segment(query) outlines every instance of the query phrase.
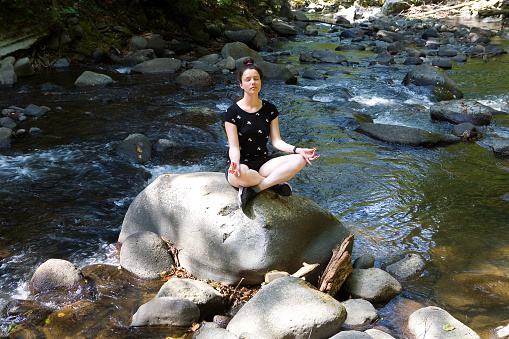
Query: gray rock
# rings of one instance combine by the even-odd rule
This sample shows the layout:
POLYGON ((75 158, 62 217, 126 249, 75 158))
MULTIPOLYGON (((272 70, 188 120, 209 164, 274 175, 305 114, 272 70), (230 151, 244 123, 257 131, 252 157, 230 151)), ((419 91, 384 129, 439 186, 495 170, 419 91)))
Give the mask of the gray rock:
POLYGON ((3 117, 1 118, 0 119, 0 125, 1 127, 5 127, 12 130, 13 129, 17 126, 16 122, 12 119, 9 117, 3 117))
POLYGON ((161 35, 157 34, 150 34, 146 36, 146 49, 152 49, 157 57, 159 58, 163 57, 163 56, 165 52, 166 42, 162 37, 161 35))
POLYGON ((253 40, 251 41, 250 46, 251 46, 256 49, 259 50, 263 49, 267 45, 269 41, 267 37, 263 31, 262 30, 258 30, 253 40))
POLYGON ((440 46, 439 50, 438 51, 438 56, 443 57, 453 57, 457 55, 458 54, 457 51, 453 50, 446 46, 440 46))
POLYGON ((279 20, 274 20, 271 26, 272 30, 276 32, 277 34, 285 37, 289 37, 298 35, 299 31, 293 26, 283 21, 279 20))
POLYGON ((412 85, 419 86, 427 86, 432 88, 432 95, 436 101, 441 101, 455 99, 460 99, 464 96, 462 92, 453 80, 449 77, 445 71, 439 68, 425 64, 414 67, 410 72, 408 72, 402 82, 406 86, 412 85))
POLYGON ((58 68, 65 68, 70 66, 70 64, 67 58, 59 58, 53 65, 53 67, 58 68))
POLYGON ((466 56, 462 54, 458 54, 460 55, 457 55, 451 58, 452 61, 459 62, 466 62, 468 60, 466 56))
POLYGON ((353 264, 353 268, 365 269, 369 268, 374 267, 375 259, 375 257, 371 254, 364 254, 356 259, 353 264))
POLYGON ((387 43, 392 43, 398 41, 402 41, 404 40, 404 36, 400 33, 383 30, 381 30, 376 33, 376 38, 382 41, 389 42, 387 43))
POLYGON ((343 55, 338 53, 333 52, 332 50, 326 49, 317 49, 312 51, 312 57, 317 59, 322 62, 327 63, 334 63, 339 64, 345 62, 347 62, 347 58, 343 55))
POLYGON ((291 12, 293 13, 293 19, 298 21, 309 22, 310 20, 304 12, 295 10, 291 12))
POLYGON ((366 48, 366 46, 361 44, 344 44, 335 48, 335 50, 340 51, 364 51, 366 48))
POLYGON ((302 279, 293 277, 283 277, 272 282, 265 286, 248 302, 244 305, 228 324, 227 329, 238 336, 244 332, 253 333, 268 338, 326 338, 338 332, 346 317, 346 310, 342 304, 330 296, 319 291, 302 279))
POLYGON ((389 52, 385 51, 383 51, 376 56, 375 60, 374 60, 376 64, 385 65, 395 64, 394 58, 389 52))
POLYGON ((419 275, 424 271, 425 265, 425 261, 420 255, 411 253, 407 255, 402 259, 390 265, 385 268, 386 271, 397 279, 402 280, 408 279, 415 276, 419 275))
POLYGON ((0 148, 6 148, 10 147, 11 139, 13 132, 10 128, 2 127, 0 127, 0 148))
POLYGON ((23 111, 23 113, 28 116, 42 117, 43 116, 47 114, 51 109, 47 107, 43 106, 39 106, 31 104, 30 103, 23 111))
POLYGON ((394 337, 380 330, 376 329, 369 329, 364 332, 367 334, 373 339, 395 339, 394 337))
POLYGON ((159 235, 151 232, 139 232, 131 235, 123 242, 120 252, 120 266, 138 277, 144 279, 156 279, 160 278, 162 272, 171 272, 174 267, 174 262, 172 257, 168 250, 168 246, 159 235))
POLYGON ((323 76, 317 72, 317 70, 313 68, 308 68, 304 70, 302 74, 302 78, 315 80, 319 79, 323 79, 323 76))
POLYGON ((224 59, 231 57, 235 60, 239 60, 239 59, 247 57, 251 57, 257 64, 262 63, 263 59, 259 54, 259 53, 255 51, 250 48, 245 44, 241 42, 233 42, 225 45, 221 50, 221 54, 224 59))
POLYGON ((389 143, 402 145, 417 146, 423 146, 427 147, 445 145, 457 143, 461 141, 461 138, 451 135, 447 135, 409 127, 396 125, 392 125, 369 123, 362 123, 355 131, 366 135, 374 139, 389 143))
POLYGON ((437 339, 480 339, 480 336, 478 335, 471 329, 452 316, 446 311, 437 307, 425 307, 413 313, 410 316, 408 320, 408 329, 416 338, 437 339))
POLYGON ((373 303, 382 303, 390 300, 401 293, 403 289, 400 283, 389 274, 381 269, 375 268, 370 268, 368 269, 354 269, 343 285, 346 291, 351 294, 353 298, 361 298, 369 301, 373 303))
POLYGON ((11 31, 8 26, 0 35, 0 58, 4 57, 4 56, 13 54, 18 51, 28 49, 35 44, 51 35, 50 27, 41 20, 31 26, 23 27, 23 28, 11 26, 11 31))
POLYGON ((193 335, 193 339, 238 339, 238 337, 225 329, 221 328, 215 328, 205 327, 207 328, 200 329, 193 335))
POLYGON ((342 331, 329 338, 330 339, 372 339, 371 336, 363 332, 358 331, 354 330, 350 330, 348 331, 342 331))
POLYGON ((199 307, 201 316, 205 317, 213 314, 222 312, 225 306, 226 299, 223 295, 207 283, 198 280, 178 278, 174 277, 166 282, 160 289, 156 297, 175 297, 188 299, 195 303, 199 307))
POLYGON ((154 50, 150 49, 141 49, 143 50, 139 50, 134 53, 130 55, 126 55, 123 60, 124 65, 135 65, 140 64, 147 61, 155 59, 156 57, 154 53, 154 50))
POLYGON ((11 86, 17 82, 17 76, 14 70, 14 68, 12 64, 7 62, 3 62, 1 67, 0 68, 0 86, 11 86))
POLYGON ((495 154, 501 156, 509 156, 509 140, 495 140, 490 146, 495 154))
POLYGON ((80 87, 92 86, 90 87, 98 86, 105 86, 110 84, 113 83, 113 79, 105 74, 101 74, 89 71, 85 71, 78 78, 75 82, 74 85, 80 87))
POLYGON ((205 71, 197 68, 193 68, 185 71, 177 77, 176 81, 179 85, 183 86, 192 87, 210 87, 213 83, 211 75, 205 71))
POLYGON ((446 121, 456 124, 468 122, 478 126, 491 124, 492 114, 503 114, 505 113, 497 110, 473 100, 452 100, 433 104, 430 108, 430 115, 433 120, 446 121))
POLYGON ((462 138, 463 140, 477 138, 478 134, 478 130, 477 130, 476 126, 470 123, 461 123, 459 124, 454 126, 452 133, 454 135, 462 138))
POLYGON ((145 163, 151 159, 151 153, 152 149, 150 140, 144 135, 139 133, 135 133, 130 135, 117 146, 116 151, 119 155, 126 157, 136 163, 145 163))
POLYGON ((197 60, 206 63, 210 65, 213 65, 218 63, 221 57, 219 54, 215 53, 211 54, 209 54, 202 57, 197 60))
POLYGON ((149 231, 166 236, 179 250, 179 263, 196 277, 210 279, 236 285, 242 278, 245 285, 263 283, 265 273, 275 269, 291 272, 297 271, 304 262, 326 265, 331 257, 332 249, 349 235, 348 230, 328 212, 316 204, 294 193, 291 197, 281 197, 270 190, 262 191, 244 210, 237 208, 237 190, 230 186, 225 179, 223 173, 200 172, 196 173, 161 175, 142 191, 133 201, 126 214, 118 241, 123 242, 130 234, 140 231, 149 231))
POLYGON ((249 45, 256 35, 256 31, 253 29, 246 29, 248 30, 230 31, 225 31, 224 33, 225 39, 226 37, 227 42, 241 42, 246 44, 249 45))
POLYGON ((386 0, 383 5, 381 10, 384 15, 389 15, 393 14, 396 15, 410 8, 410 4, 408 2, 401 0, 386 0))
POLYGON ((57 290, 68 291, 75 291, 85 286, 85 280, 80 270, 75 265, 68 261, 59 259, 49 259, 39 266, 34 273, 29 283, 29 289, 32 294, 40 293, 57 290))
POLYGON ((40 128, 36 127, 32 127, 29 129, 29 133, 32 134, 41 134, 43 132, 40 128))
POLYGON ((28 57, 26 57, 16 61, 14 65, 14 69, 17 76, 20 77, 34 75, 35 71, 28 57))
POLYGON ((432 61, 432 66, 440 67, 441 68, 445 70, 453 69, 452 68, 452 64, 450 59, 446 58, 434 58, 432 61))
POLYGON ((130 49, 133 51, 145 49, 147 48, 147 41, 144 37, 140 36, 133 36, 130 41, 129 44, 130 49))
POLYGON ((347 317, 343 325, 345 327, 351 329, 360 329, 375 322, 379 317, 377 312, 373 305, 369 301, 362 299, 350 299, 342 302, 347 312, 347 317))
POLYGON ((423 62, 422 58, 418 57, 408 57, 404 60, 403 64, 406 65, 419 65, 423 63, 423 62))
POLYGON ((188 327, 199 320, 200 313, 199 308, 194 303, 187 299, 168 297, 163 297, 159 298, 156 298, 140 306, 137 311, 133 316, 130 326, 132 327, 145 326, 156 326, 167 325, 181 327, 188 327))
POLYGON ((162 74, 169 74, 176 73, 180 69, 182 64, 181 60, 172 58, 156 58, 158 59, 148 60, 139 64, 138 64, 131 69, 131 72, 145 74, 143 75, 162 74))

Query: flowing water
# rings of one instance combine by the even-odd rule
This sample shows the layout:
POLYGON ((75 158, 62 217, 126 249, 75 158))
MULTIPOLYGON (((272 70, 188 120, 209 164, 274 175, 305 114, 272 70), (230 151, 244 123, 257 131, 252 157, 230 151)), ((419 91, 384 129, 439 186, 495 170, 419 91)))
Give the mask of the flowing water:
MULTIPOLYGON (((507 325, 509 318, 509 203, 500 198, 509 191, 509 160, 495 157, 485 142, 464 143, 438 148, 409 147, 385 144, 356 133, 354 116, 371 116, 375 122, 402 125, 447 133, 453 128, 450 124, 430 121, 428 109, 432 103, 425 95, 412 92, 400 83, 412 66, 403 66, 401 57, 394 66, 368 66, 375 56, 372 52, 342 52, 349 60, 358 62, 349 67, 327 64, 307 65, 297 62, 300 52, 320 48, 334 48, 340 41, 326 33, 327 26, 318 26, 319 36, 300 36, 292 42, 277 43, 266 57, 276 58, 278 63, 291 63, 301 71, 311 66, 328 73, 323 80, 299 79, 298 85, 287 85, 274 81, 264 83, 262 97, 275 103, 280 110, 281 134, 289 143, 317 148, 321 157, 292 180, 294 191, 318 203, 340 219, 356 236, 353 258, 370 252, 377 258, 376 267, 382 267, 408 253, 418 253, 426 259, 427 266, 423 276, 405 283, 403 296, 378 311, 385 318, 379 323, 402 335, 397 325, 398 303, 405 298, 427 305, 442 307, 488 339, 496 326, 507 325)), ((222 113, 241 93, 232 75, 215 75, 213 89, 197 90, 177 87, 173 76, 134 76, 124 69, 71 67, 63 70, 53 70, 20 80, 11 88, 1 88, 0 107, 36 105, 50 107, 53 111, 20 127, 38 126, 44 133, 13 139, 12 147, 0 155, 0 309, 10 300, 26 298, 28 281, 38 265, 51 258, 67 259, 80 268, 95 263, 118 264, 115 245, 124 215, 132 199, 159 174, 223 170, 227 148, 226 139, 219 122, 206 131, 180 117, 187 108, 207 107, 221 117, 222 113), (136 166, 115 154, 114 147, 131 133, 143 133, 152 140, 171 139, 180 145, 164 153, 156 153, 149 163, 136 166), (75 79, 86 69, 110 75, 116 82, 107 88, 80 89, 73 86, 75 79), (47 82, 59 86, 49 91, 40 89, 47 82)), ((457 64, 449 73, 464 92, 467 99, 476 99, 495 108, 509 111, 508 56, 503 56, 484 62, 480 59, 471 59, 465 64, 457 64)), ((509 115, 496 115, 490 125, 479 129, 488 137, 509 138, 509 115)), ((500 43, 507 49, 508 41, 500 39, 500 43)), ((4 322, 0 326, 5 331, 9 324, 4 322)))

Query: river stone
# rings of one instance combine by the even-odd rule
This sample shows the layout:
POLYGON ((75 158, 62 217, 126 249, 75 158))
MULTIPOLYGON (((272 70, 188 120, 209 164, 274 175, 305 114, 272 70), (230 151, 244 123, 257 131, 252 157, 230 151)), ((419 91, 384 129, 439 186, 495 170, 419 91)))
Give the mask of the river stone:
POLYGON ((423 59, 419 57, 410 57, 410 56, 406 58, 403 63, 405 65, 419 65, 423 63, 423 59))
POLYGON ((129 47, 131 51, 133 51, 142 50, 147 48, 147 41, 144 37, 140 36, 133 36, 130 41, 129 43, 129 47))
POLYGON ((57 290, 68 291, 73 292, 81 288, 85 285, 85 280, 80 270, 75 265, 68 261, 59 259, 49 259, 39 266, 34 273, 29 283, 29 289, 32 294, 34 294, 57 290))
POLYGON ((226 329, 238 336, 244 332, 253 333, 268 338, 327 338, 338 332, 346 317, 345 307, 338 301, 329 295, 321 292, 302 279, 289 276, 278 279, 264 286, 251 300, 246 303, 232 319, 226 329))
POLYGON ((163 56, 165 52, 166 42, 162 37, 161 35, 157 34, 148 34, 146 37, 146 49, 151 49, 153 50, 155 55, 159 58, 163 57, 163 56))
POLYGON ((456 100, 451 100, 449 101, 445 101, 433 104, 430 108, 430 115, 432 119, 449 122, 454 124, 458 124, 467 122, 478 126, 483 125, 487 125, 491 123, 492 115, 495 114, 503 114, 505 113, 497 110, 473 100, 464 100, 460 101, 456 100))
POLYGON ((425 307, 413 313, 408 320, 408 327, 410 331, 416 338, 437 339, 480 339, 480 336, 478 335, 471 329, 456 319, 443 309, 436 307, 425 307))
POLYGON ((369 329, 364 332, 367 334, 373 339, 395 339, 394 337, 387 333, 377 329, 369 329))
POLYGON ((157 279, 161 277, 161 272, 171 272, 174 266, 174 262, 168 250, 168 246, 159 235, 152 232, 137 232, 129 236, 123 243, 120 252, 120 266, 138 277, 145 279, 157 279))
POLYGON ((427 86, 431 87, 433 96, 436 101, 441 101, 455 99, 460 99, 464 96, 462 92, 453 80, 449 77, 445 71, 437 67, 431 66, 426 64, 422 64, 414 67, 411 71, 408 72, 402 82, 406 86, 412 85, 419 86, 427 86))
POLYGON ((151 157, 152 148, 150 140, 144 135, 139 133, 135 133, 130 135, 117 146, 116 151, 119 155, 126 157, 131 160, 138 164, 145 163, 149 161, 151 157))
POLYGON ((369 301, 373 303, 382 303, 388 301, 401 293, 403 289, 400 283, 388 273, 378 268, 370 268, 368 269, 354 269, 343 285, 346 291, 354 298, 361 298, 369 301))
POLYGON ((14 70, 14 68, 12 64, 3 62, 1 67, 0 68, 0 86, 11 86, 17 82, 17 76, 14 70))
POLYGON ((271 29, 274 31, 279 35, 285 37, 290 37, 298 35, 299 31, 293 26, 283 21, 279 20, 275 20, 272 22, 271 29))
POLYGON ((17 126, 16 122, 12 119, 9 117, 3 117, 1 118, 0 119, 0 125, 1 127, 5 127, 12 130, 13 129, 17 126))
POLYGON ((197 68, 193 68, 185 71, 177 77, 176 81, 179 85, 183 86, 192 87, 210 87, 213 83, 211 75, 205 71, 197 68))
POLYGON ((450 59, 446 58, 434 58, 432 61, 432 66, 435 66, 443 69, 446 70, 452 69, 452 63, 450 59))
POLYGON ((347 312, 347 317, 343 325, 345 327, 351 329, 359 329, 364 327, 376 321, 379 317, 375 308, 369 301, 362 299, 350 299, 342 302, 347 312))
POLYGON ((450 48, 446 46, 441 46, 438 51, 438 56, 443 57, 453 57, 457 55, 458 54, 457 51, 453 50, 450 48))
POLYGON ((385 269, 386 271, 397 279, 402 280, 408 279, 416 276, 420 274, 424 271, 425 265, 425 261, 421 256, 417 254, 412 253, 407 255, 402 259, 392 264, 388 265, 385 269))
POLYGON ((347 62, 347 58, 344 56, 340 54, 336 53, 331 50, 327 49, 314 49, 312 53, 312 57, 317 59, 325 63, 333 63, 340 64, 344 62, 347 62))
POLYGON ((20 77, 27 76, 35 74, 35 71, 28 57, 26 57, 16 61, 14 65, 14 69, 17 76, 20 77))
POLYGON ((439 36, 438 32, 436 28, 432 27, 433 28, 429 28, 424 31, 423 31, 422 35, 422 39, 427 40, 430 38, 438 38, 439 36))
POLYGON ((452 144, 460 142, 461 138, 451 135, 442 134, 405 126, 370 123, 362 123, 355 131, 366 135, 374 139, 389 143, 402 145, 415 146, 423 146, 428 147, 452 144))
POLYGON ((192 338, 195 339, 238 339, 238 337, 225 329, 221 328, 206 327, 202 329, 201 328, 194 334, 192 338))
POLYGON ((235 60, 244 59, 242 58, 251 57, 256 64, 262 63, 263 59, 258 52, 255 51, 248 47, 245 43, 239 42, 233 42, 225 45, 221 50, 221 54, 224 59, 231 57, 235 60))
POLYGON ((142 191, 131 204, 125 216, 119 238, 121 243, 131 234, 142 230, 149 231, 165 236, 179 249, 179 262, 191 274, 199 278, 206 278, 230 284, 237 284, 242 279, 243 284, 250 285, 263 283, 265 273, 272 270, 295 272, 302 266, 302 262, 322 264, 324 268, 331 256, 333 248, 349 236, 349 231, 327 211, 311 201, 295 193, 289 197, 281 197, 269 189, 256 196, 246 208, 240 210, 237 204, 237 190, 228 184, 223 173, 200 172, 194 173, 161 175, 142 191))
POLYGON ((253 29, 248 29, 244 30, 232 31, 228 30, 224 32, 225 39, 229 42, 240 42, 244 43, 248 45, 254 39, 256 35, 256 31, 253 29))
POLYGON ((47 114, 51 109, 45 106, 38 106, 33 104, 29 104, 23 111, 24 114, 28 116, 41 117, 47 114))
POLYGON ((201 316, 204 317, 214 314, 215 312, 220 313, 224 308, 226 300, 224 295, 208 284, 202 281, 190 279, 178 278, 174 277, 166 282, 161 288, 155 298, 162 297, 175 297, 188 299, 195 303, 199 307, 201 316))
POLYGON ((75 82, 74 85, 79 87, 92 86, 105 86, 110 84, 113 83, 113 79, 105 74, 101 74, 89 71, 84 71, 78 78, 75 82))
POLYGON ((346 331, 342 331, 329 338, 330 339, 372 339, 372 337, 366 333, 354 330, 350 330, 346 331))
POLYGON ((272 63, 264 61, 262 61, 256 64, 262 69, 262 71, 265 79, 275 79, 284 80, 286 84, 297 84, 297 78, 289 69, 282 65, 272 63))
POLYGON ((145 74, 143 75, 165 74, 169 74, 176 73, 180 69, 182 64, 181 60, 172 58, 158 58, 156 59, 148 60, 139 64, 135 65, 131 70, 131 72, 145 74))
POLYGON ((374 267, 375 259, 375 258, 372 254, 368 253, 369 254, 364 254, 356 259, 353 264, 353 268, 365 269, 369 268, 374 267))
POLYGON ((384 15, 392 15, 390 14, 397 15, 401 13, 401 12, 406 10, 410 8, 410 4, 406 1, 400 0, 386 0, 383 5, 381 10, 384 15))
POLYGON ((130 326, 132 327, 145 326, 156 326, 167 325, 181 327, 188 327, 197 322, 200 316, 200 312, 198 306, 188 299, 169 297, 159 297, 161 298, 156 298, 140 306, 132 318, 130 326))
POLYGON ((452 132, 453 135, 460 137, 464 140, 473 139, 477 138, 479 133, 478 130, 475 125, 474 125, 470 123, 461 123, 459 124, 454 126, 452 132))
POLYGON ((509 140, 494 140, 496 141, 492 142, 490 146, 494 154, 501 156, 509 156, 509 140))

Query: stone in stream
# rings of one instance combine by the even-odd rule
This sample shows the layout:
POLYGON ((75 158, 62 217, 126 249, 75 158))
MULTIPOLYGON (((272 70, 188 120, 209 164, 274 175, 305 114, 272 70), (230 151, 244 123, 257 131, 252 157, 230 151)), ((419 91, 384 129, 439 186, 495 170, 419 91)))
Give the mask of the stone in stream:
POLYGON ((346 331, 342 331, 331 337, 328 339, 372 339, 372 337, 368 334, 367 333, 355 330, 348 330, 346 331))
POLYGON ((339 331, 347 316, 345 308, 341 303, 329 295, 321 292, 302 279, 289 276, 277 279, 260 289, 253 298, 244 305, 228 324, 227 330, 238 336, 245 332, 256 334, 264 338, 309 338, 314 339, 330 337, 339 331))
POLYGON ((130 135, 124 140, 116 147, 116 151, 118 154, 127 158, 138 164, 145 163, 150 160, 151 156, 152 149, 150 140, 144 135, 139 133, 135 133, 130 135))
POLYGON ((130 326, 132 327, 143 326, 154 326, 167 325, 179 327, 188 327, 197 322, 200 316, 200 312, 198 306, 188 299, 169 297, 161 297, 153 299, 146 303, 140 306, 132 318, 130 326))
POLYGON ((157 58, 140 63, 135 66, 131 69, 131 72, 145 74, 143 75, 164 74, 172 74, 177 72, 181 68, 182 64, 181 60, 172 58, 157 58))
POLYGON ((385 269, 386 271, 397 279, 402 280, 408 279, 416 276, 420 274, 424 271, 425 265, 424 259, 419 255, 414 253, 410 253, 402 259, 395 262, 389 265, 385 269))
POLYGON ((437 67, 431 66, 426 64, 422 64, 414 67, 410 72, 408 72, 402 82, 406 87, 411 85, 420 87, 421 86, 431 88, 432 97, 437 101, 441 101, 455 99, 461 99, 464 95, 457 85, 448 75, 445 71, 437 67))
POLYGON ((143 190, 132 202, 125 216, 119 238, 121 243, 131 234, 141 231, 150 231, 166 237, 179 250, 178 257, 180 264, 191 274, 199 278, 206 278, 230 284, 259 284, 264 281, 265 273, 275 269, 293 273, 301 268, 303 262, 321 264, 324 269, 332 255, 332 249, 350 235, 349 231, 327 211, 311 201, 295 193, 289 197, 281 197, 269 189, 259 194, 243 209, 238 209, 237 190, 228 184, 223 173, 202 172, 200 173, 170 174, 161 175, 143 190))
POLYGON ((350 299, 342 302, 347 312, 347 317, 343 325, 346 329, 361 329, 375 322, 379 317, 375 308, 370 302, 363 299, 350 299))
POLYGON ((107 75, 89 71, 84 71, 78 78, 75 82, 74 85, 78 87, 85 87, 106 86, 113 83, 113 79, 107 75))
POLYGON ((496 114, 508 114, 507 113, 497 110, 473 100, 451 100, 433 104, 430 108, 430 115, 433 120, 445 121, 456 124, 465 123, 470 123, 477 126, 486 125, 490 124, 493 115, 496 114))
POLYGON ((452 316, 446 311, 438 307, 433 307, 429 306, 421 309, 413 313, 408 320, 408 326, 409 330, 416 338, 437 339, 480 339, 480 336, 471 329, 452 316))
POLYGON ((401 293, 403 289, 400 283, 388 273, 378 268, 371 268, 367 269, 354 269, 345 282, 342 288, 354 298, 361 298, 369 301, 373 303, 381 303, 389 301, 393 298, 401 293))

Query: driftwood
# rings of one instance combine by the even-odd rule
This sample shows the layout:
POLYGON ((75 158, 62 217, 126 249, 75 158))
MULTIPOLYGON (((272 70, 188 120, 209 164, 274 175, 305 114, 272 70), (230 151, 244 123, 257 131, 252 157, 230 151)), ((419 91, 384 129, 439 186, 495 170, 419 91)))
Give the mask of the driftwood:
POLYGON ((351 254, 353 246, 354 235, 351 235, 342 242, 343 243, 337 245, 333 250, 333 255, 319 281, 320 291, 328 294, 334 296, 338 291, 352 271, 353 267, 351 258, 351 254))
POLYGON ((478 12, 478 15, 481 17, 487 17, 494 16, 503 15, 507 16, 509 13, 509 9, 490 9, 488 10, 482 10, 478 12))

